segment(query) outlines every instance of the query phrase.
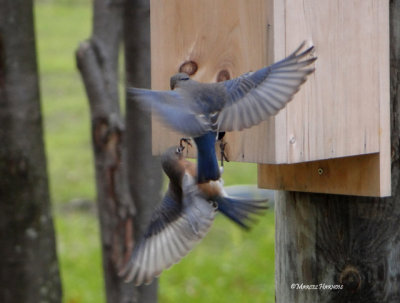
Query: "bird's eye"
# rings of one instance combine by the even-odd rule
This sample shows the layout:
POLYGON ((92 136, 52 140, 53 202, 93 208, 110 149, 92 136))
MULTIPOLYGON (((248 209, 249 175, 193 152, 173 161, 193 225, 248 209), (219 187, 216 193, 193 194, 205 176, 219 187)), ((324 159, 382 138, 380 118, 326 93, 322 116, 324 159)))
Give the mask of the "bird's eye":
POLYGON ((176 154, 181 154, 183 151, 184 147, 178 147, 176 150, 176 154))

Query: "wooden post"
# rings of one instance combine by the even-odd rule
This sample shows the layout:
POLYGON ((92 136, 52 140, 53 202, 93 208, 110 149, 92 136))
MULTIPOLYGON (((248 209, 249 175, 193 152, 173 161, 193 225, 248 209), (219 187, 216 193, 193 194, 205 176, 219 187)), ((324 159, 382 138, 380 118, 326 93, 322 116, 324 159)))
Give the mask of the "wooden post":
POLYGON ((310 194, 291 192, 278 192, 276 199, 276 302, 400 302, 400 231, 399 227, 400 217, 400 146, 399 142, 400 132, 399 83, 400 63, 400 32, 398 24, 400 17, 400 0, 394 0, 390 2, 391 113, 392 183, 392 196, 387 198, 367 198, 350 196, 310 194), (343 285, 343 290, 328 290, 329 285, 343 285))
MULTIPOLYGON (((150 220, 152 214, 155 208, 161 201, 161 187, 162 181, 161 164, 159 158, 152 156, 151 139, 152 128, 150 114, 142 110, 133 102, 128 100, 126 107, 126 126, 127 150, 128 154, 127 161, 129 172, 129 181, 130 189, 134 199, 137 211, 135 223, 135 238, 137 239, 145 230, 150 220)), ((150 88, 150 4, 149 0, 131 0, 126 2, 125 8, 124 29, 125 55, 125 67, 127 82, 127 86, 150 88)), ((150 285, 145 285, 138 287, 138 302, 149 303, 157 302, 157 296, 158 282, 156 278, 150 285)))

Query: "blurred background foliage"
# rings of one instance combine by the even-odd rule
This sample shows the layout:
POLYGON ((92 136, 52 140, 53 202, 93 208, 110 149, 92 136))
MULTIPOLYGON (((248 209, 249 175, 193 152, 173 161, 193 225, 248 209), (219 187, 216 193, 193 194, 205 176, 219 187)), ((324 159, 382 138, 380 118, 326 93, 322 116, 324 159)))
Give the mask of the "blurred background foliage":
MULTIPOLYGON (((92 17, 92 0, 35 0, 36 31, 45 132, 45 137, 51 192, 57 235, 58 249, 62 278, 65 303, 105 303, 102 274, 98 222, 96 217, 94 171, 91 145, 89 111, 88 104, 81 79, 76 68, 74 53, 79 43, 90 36, 92 17)), ((159 302, 274 302, 274 219, 273 210, 269 210, 266 214, 250 232, 244 232, 219 215, 208 236, 183 260, 163 273, 160 279, 159 302)), ((226 163, 224 177, 226 185, 237 184, 256 183, 257 173, 255 164, 226 163)))

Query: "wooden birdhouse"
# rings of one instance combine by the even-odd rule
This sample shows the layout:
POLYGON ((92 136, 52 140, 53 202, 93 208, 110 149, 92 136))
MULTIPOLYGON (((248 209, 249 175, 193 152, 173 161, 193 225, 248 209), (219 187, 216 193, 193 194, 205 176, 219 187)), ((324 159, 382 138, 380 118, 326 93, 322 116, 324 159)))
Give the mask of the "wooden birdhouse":
MULTIPOLYGON (((207 0, 200 1, 191 0, 151 0, 152 89, 169 90, 169 77, 180 70, 190 74, 193 79, 204 82, 221 81, 236 77, 243 73, 261 68, 285 57, 293 51, 305 40, 315 45, 315 71, 288 105, 275 116, 260 124, 242 132, 233 132, 226 135, 230 161, 259 162, 259 186, 266 188, 325 193, 372 196, 387 196, 391 194, 390 173, 389 40, 389 2, 385 0, 207 0)), ((171 131, 153 118, 153 153, 160 154, 168 147, 179 142, 182 135, 171 131)))

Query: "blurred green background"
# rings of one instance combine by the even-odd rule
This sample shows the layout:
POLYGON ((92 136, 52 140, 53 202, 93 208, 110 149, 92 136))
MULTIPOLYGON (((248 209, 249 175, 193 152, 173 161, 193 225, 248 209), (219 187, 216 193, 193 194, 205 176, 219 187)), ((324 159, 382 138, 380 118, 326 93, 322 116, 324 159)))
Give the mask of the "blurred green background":
MULTIPOLYGON (((62 278, 65 303, 101 303, 105 301, 102 273, 98 223, 95 210, 95 191, 93 161, 91 146, 89 113, 88 104, 81 79, 76 67, 74 53, 79 43, 90 36, 92 13, 92 0, 35 0, 36 29, 43 113, 50 185, 57 236, 57 242, 62 278)), ((244 232, 219 215, 207 236, 185 259, 162 274, 160 280, 159 300, 161 303, 172 302, 274 302, 274 219, 273 210, 269 210, 250 232, 244 232)), ((255 164, 228 163, 225 168, 224 178, 226 185, 237 184, 256 183, 257 173, 255 164)))

